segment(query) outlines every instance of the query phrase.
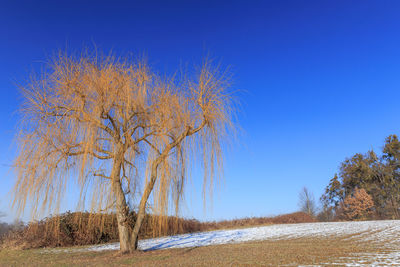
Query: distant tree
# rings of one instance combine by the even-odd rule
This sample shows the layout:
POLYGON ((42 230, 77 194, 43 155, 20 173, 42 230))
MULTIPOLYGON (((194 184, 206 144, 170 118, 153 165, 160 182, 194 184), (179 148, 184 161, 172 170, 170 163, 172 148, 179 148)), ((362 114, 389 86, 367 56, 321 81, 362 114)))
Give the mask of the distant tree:
POLYGON ((327 207, 325 208, 332 207, 337 207, 344 197, 344 191, 341 182, 340 182, 337 174, 335 174, 333 178, 330 180, 329 184, 326 188, 324 193, 320 199, 322 203, 322 206, 327 207))
POLYGON ((6 235, 11 229, 11 227, 8 223, 2 222, 0 222, 0 239, 6 235))
POLYGON ((362 220, 369 219, 373 212, 374 204, 372 198, 364 189, 360 189, 356 188, 352 196, 347 196, 345 200, 341 204, 341 209, 342 215, 345 219, 350 220, 362 220))
POLYGON ((327 205, 324 203, 322 203, 321 208, 317 215, 318 222, 319 221, 326 222, 333 221, 335 218, 335 211, 334 207, 327 205))
MULTIPOLYGON (((0 221, 0 239, 2 239, 5 235, 11 231, 18 230, 22 229, 24 227, 24 223, 23 222, 19 220, 16 220, 12 223, 8 223, 0 221)), ((6 216, 6 213, 0 211, 0 218, 2 218, 6 216)))
POLYGON ((340 172, 330 182, 321 198, 321 199, 327 207, 331 207, 335 210, 339 209, 339 204, 343 202, 345 198, 352 195, 356 188, 363 189, 371 196, 374 203, 374 209, 375 217, 380 218, 385 218, 396 219, 400 218, 400 143, 396 135, 390 135, 385 140, 385 144, 382 151, 382 155, 378 156, 373 150, 363 154, 358 153, 342 162, 340 166, 340 172))
MULTIPOLYGON (((132 62, 126 58, 106 57, 84 53, 77 57, 59 53, 38 78, 34 77, 22 89, 24 100, 21 110, 22 120, 20 124, 21 131, 18 136, 18 155, 15 162, 17 176, 14 204, 22 212, 29 201, 35 214, 41 211, 57 212, 60 201, 64 194, 66 185, 75 177, 81 188, 80 203, 81 207, 87 202, 86 197, 91 193, 91 212, 115 211, 117 215, 121 252, 131 252, 137 248, 138 235, 150 198, 154 213, 164 215, 168 213, 168 207, 174 206, 177 214, 193 156, 199 155, 204 167, 204 188, 221 174, 223 142, 235 131, 232 122, 232 107, 228 73, 206 60, 192 79, 190 74, 164 78, 152 71, 144 61, 132 62), (138 217, 133 226, 128 223, 128 216, 134 207, 138 217), (138 187, 143 185, 143 191, 138 187)), ((163 216, 159 216, 161 225, 163 216)))
POLYGON ((300 208, 300 211, 304 212, 312 216, 315 216, 317 212, 317 207, 314 196, 306 187, 303 187, 299 194, 299 202, 298 204, 300 208))
POLYGON ((380 177, 384 186, 384 190, 381 190, 380 194, 385 194, 386 198, 386 204, 390 209, 390 215, 392 219, 400 218, 399 210, 400 208, 400 142, 396 135, 391 135, 386 138, 382 157, 385 162, 385 164, 381 169, 380 177))
MULTIPOLYGON (((3 222, 0 221, 0 238, 5 235, 5 233, 9 231, 9 225, 7 223, 3 222)), ((0 218, 5 217, 6 214, 0 211, 0 218)))

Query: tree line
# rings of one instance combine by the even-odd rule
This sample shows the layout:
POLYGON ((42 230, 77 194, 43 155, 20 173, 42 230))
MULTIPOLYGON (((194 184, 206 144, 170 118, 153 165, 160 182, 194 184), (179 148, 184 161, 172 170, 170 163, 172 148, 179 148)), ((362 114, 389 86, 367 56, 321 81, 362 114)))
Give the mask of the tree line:
POLYGON ((342 219, 347 220, 382 219, 400 219, 400 143, 397 135, 391 135, 386 138, 380 155, 371 150, 363 154, 358 153, 344 160, 340 165, 339 172, 335 174, 327 186, 324 193, 321 197, 322 208, 319 215, 322 220, 342 219))

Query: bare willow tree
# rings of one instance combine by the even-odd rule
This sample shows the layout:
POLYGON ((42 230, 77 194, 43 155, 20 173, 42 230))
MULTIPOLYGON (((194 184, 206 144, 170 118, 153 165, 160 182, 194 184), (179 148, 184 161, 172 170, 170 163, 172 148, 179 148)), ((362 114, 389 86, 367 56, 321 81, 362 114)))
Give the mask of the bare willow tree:
POLYGON ((229 73, 207 59, 193 74, 186 73, 169 78, 153 72, 145 61, 94 55, 83 53, 79 56, 60 53, 49 62, 39 78, 33 76, 22 88, 24 100, 21 110, 21 131, 18 136, 18 155, 15 161, 17 178, 13 205, 23 212, 27 205, 32 208, 34 215, 43 212, 57 212, 67 187, 75 178, 81 189, 78 207, 82 208, 90 202, 92 212, 116 212, 117 217, 121 252, 130 252, 137 249, 138 234, 146 212, 147 205, 151 200, 154 214, 166 215, 171 207, 178 213, 191 163, 195 157, 202 161, 204 173, 204 197, 208 187, 212 189, 213 179, 221 177, 223 144, 234 131, 232 120, 233 111, 229 89, 229 73), (128 221, 128 215, 133 208, 138 213, 133 226, 128 221))

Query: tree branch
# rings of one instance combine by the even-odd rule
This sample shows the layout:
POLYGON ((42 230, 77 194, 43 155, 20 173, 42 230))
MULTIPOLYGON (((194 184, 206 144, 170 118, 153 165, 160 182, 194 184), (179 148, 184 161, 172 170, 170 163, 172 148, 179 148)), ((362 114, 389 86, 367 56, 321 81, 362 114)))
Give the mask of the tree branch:
POLYGON ((93 176, 100 177, 111 180, 112 178, 108 176, 103 175, 105 174, 97 173, 93 173, 93 176))

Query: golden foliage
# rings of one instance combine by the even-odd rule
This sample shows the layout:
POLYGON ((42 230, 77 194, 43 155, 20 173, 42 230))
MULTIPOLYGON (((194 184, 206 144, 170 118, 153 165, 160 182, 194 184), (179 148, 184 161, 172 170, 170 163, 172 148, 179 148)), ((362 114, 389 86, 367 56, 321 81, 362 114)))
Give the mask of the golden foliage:
POLYGON ((231 93, 226 89, 230 86, 228 73, 206 59, 196 75, 184 74, 165 79, 150 69, 146 61, 95 55, 86 52, 76 57, 61 52, 53 58, 39 77, 33 75, 28 83, 21 87, 24 99, 21 111, 22 117, 18 139, 18 155, 15 161, 17 179, 13 204, 22 213, 29 202, 33 216, 46 212, 57 212, 67 184, 75 178, 81 189, 78 209, 83 209, 90 199, 91 212, 117 211, 122 226, 128 213, 128 203, 135 208, 140 200, 139 211, 145 209, 151 192, 152 207, 154 214, 167 214, 171 204, 178 211, 189 169, 194 156, 198 156, 204 168, 204 189, 213 183, 213 178, 220 177, 222 166, 222 150, 224 141, 233 134, 231 93))
POLYGON ((369 218, 372 214, 373 209, 374 205, 372 198, 364 189, 360 189, 356 188, 353 194, 353 196, 349 196, 345 198, 345 200, 341 203, 342 213, 344 218, 348 220, 364 220, 369 218))

